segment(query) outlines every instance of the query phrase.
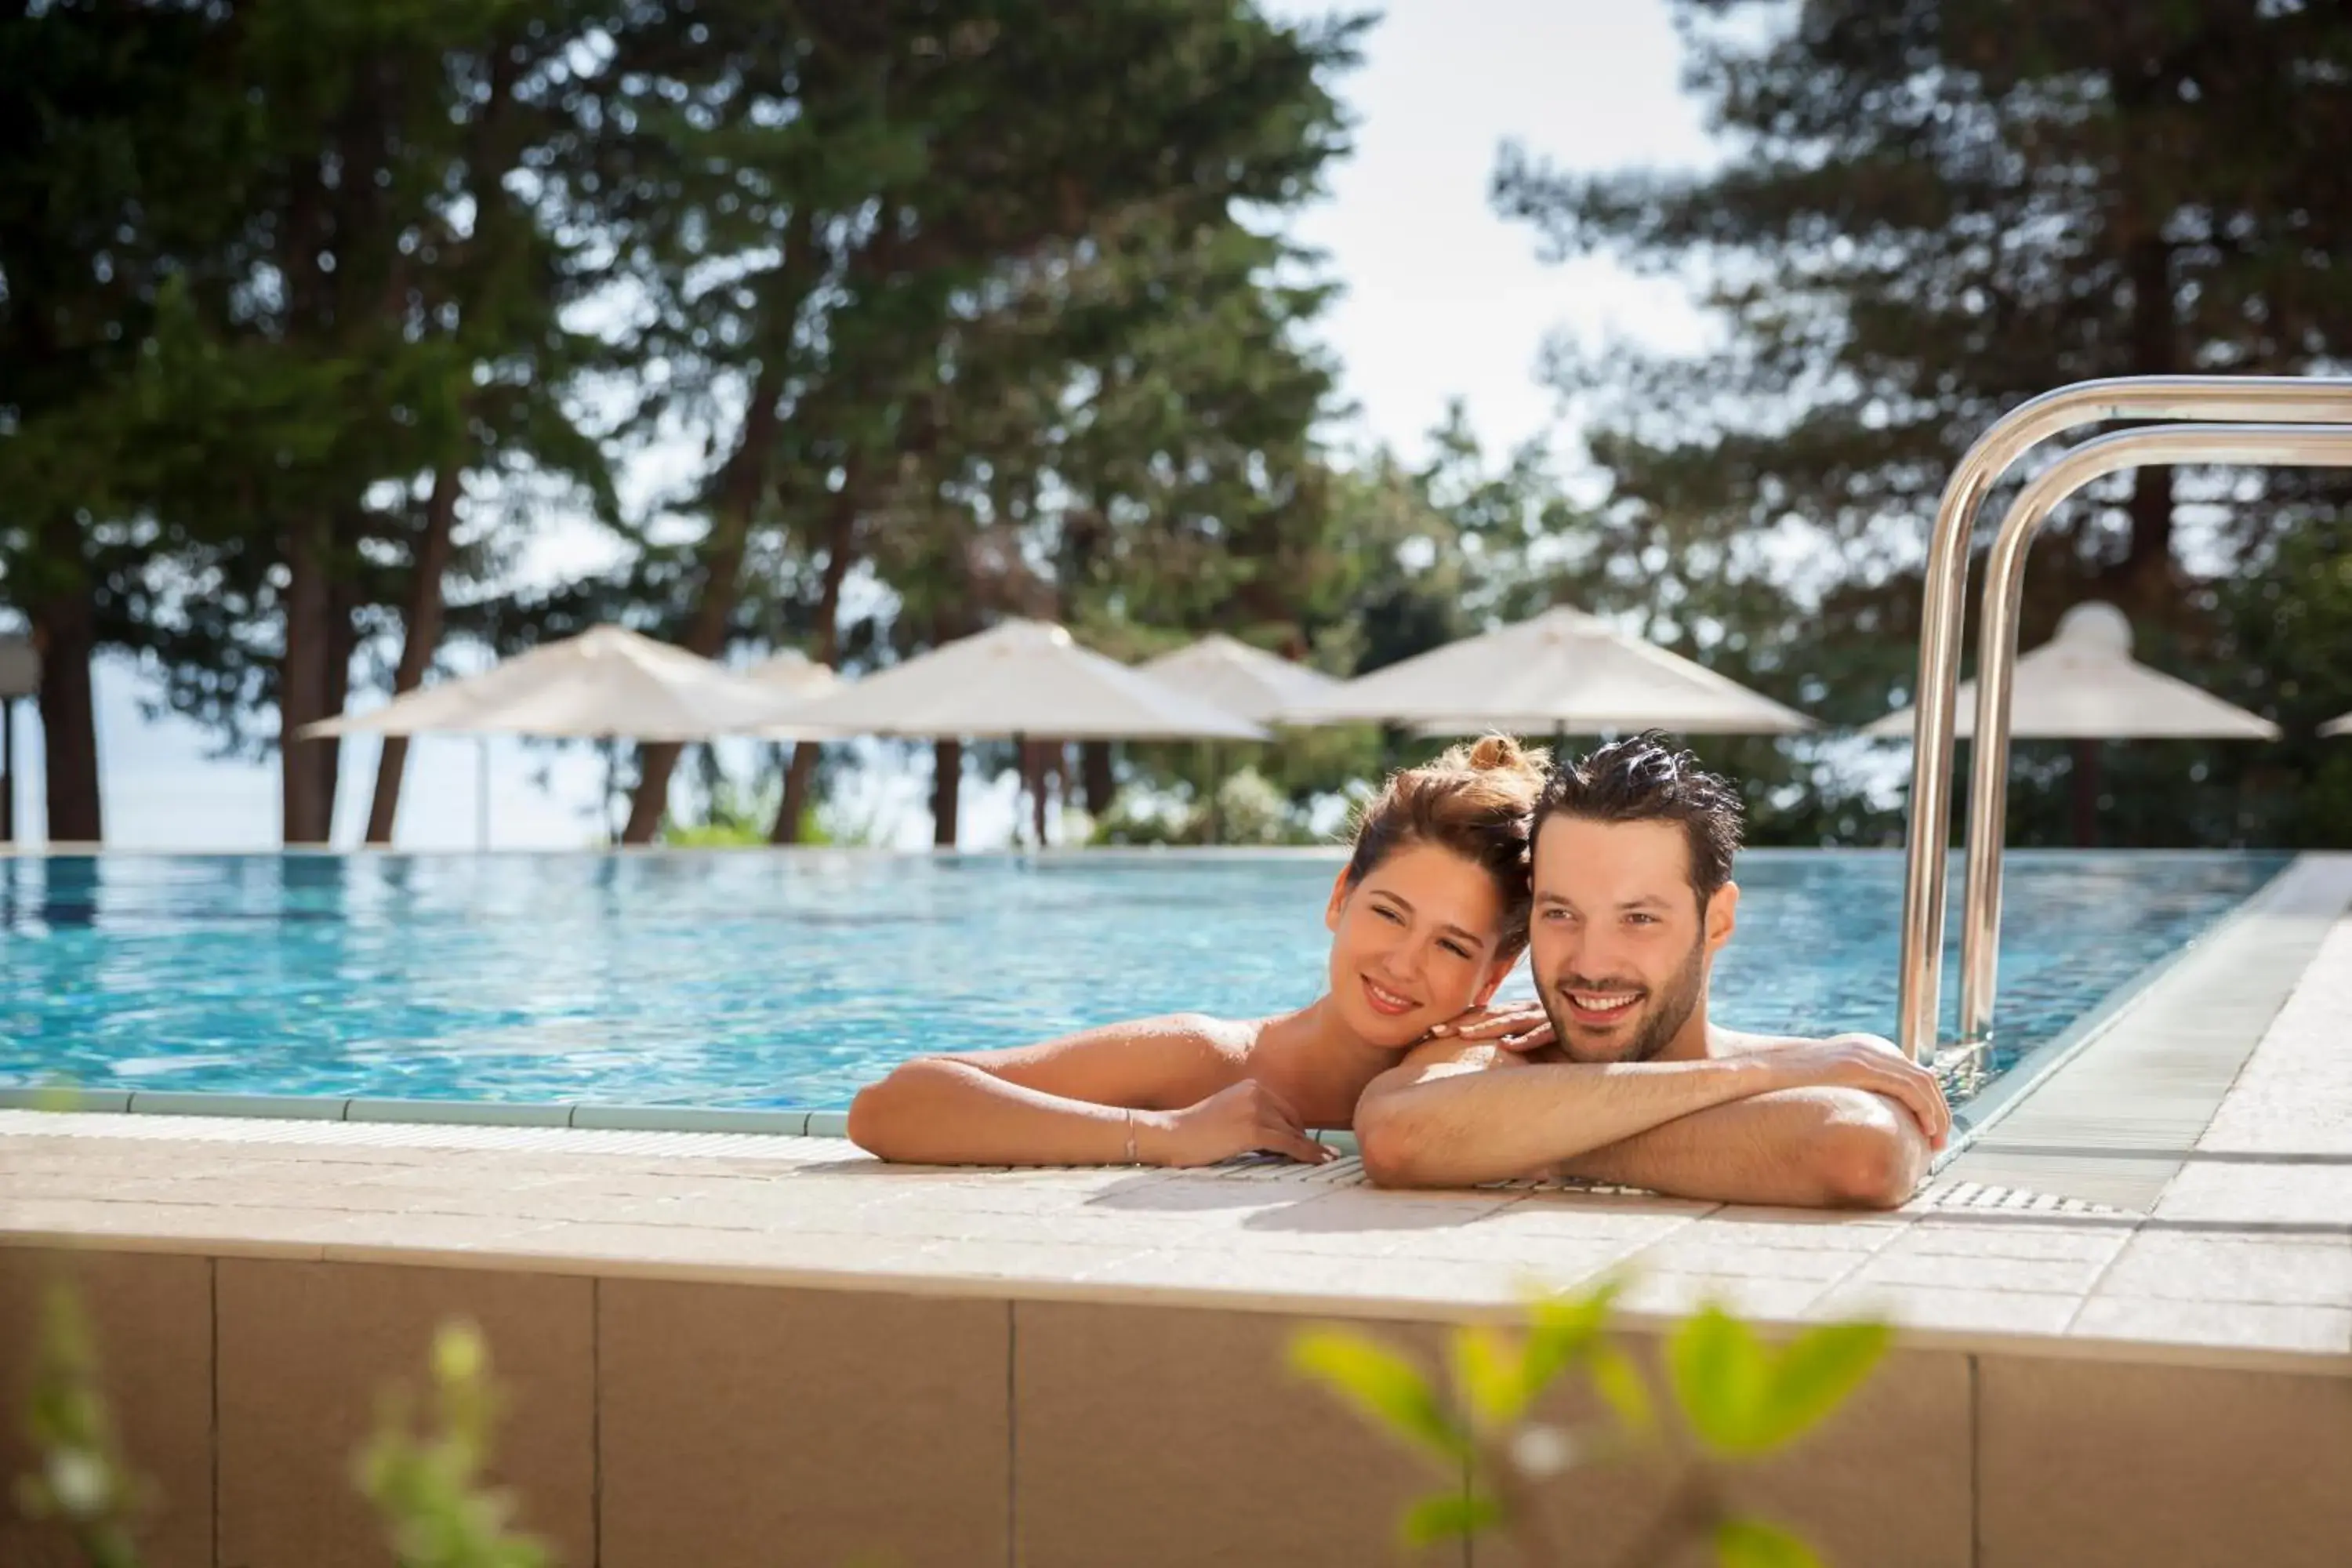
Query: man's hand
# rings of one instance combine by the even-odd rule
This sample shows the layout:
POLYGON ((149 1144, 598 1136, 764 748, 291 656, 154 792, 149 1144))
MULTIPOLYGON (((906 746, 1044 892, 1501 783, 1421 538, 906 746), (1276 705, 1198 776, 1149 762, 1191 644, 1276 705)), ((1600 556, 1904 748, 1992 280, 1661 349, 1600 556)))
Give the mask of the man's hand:
POLYGON ((1308 1163, 1326 1163, 1335 1152, 1307 1136, 1296 1111, 1276 1093, 1255 1080, 1244 1079, 1181 1110, 1171 1112, 1135 1111, 1138 1153, 1147 1163, 1173 1167, 1198 1167, 1261 1150, 1280 1152, 1308 1163))
POLYGON ((1551 1045, 1555 1037, 1549 1017, 1538 1002, 1518 1002, 1490 1008, 1472 1008, 1447 1022, 1431 1027, 1423 1040, 1456 1038, 1474 1043, 1490 1043, 1516 1054, 1527 1054, 1551 1045))
POLYGON ((1798 1040, 1754 1054, 1747 1058, 1766 1066, 1777 1088, 1840 1087, 1868 1091, 1895 1101, 1913 1117, 1933 1148, 1942 1148, 1949 1135, 1951 1118, 1939 1081, 1931 1071, 1909 1060, 1888 1042, 1877 1037, 1856 1034, 1819 1040, 1798 1040))

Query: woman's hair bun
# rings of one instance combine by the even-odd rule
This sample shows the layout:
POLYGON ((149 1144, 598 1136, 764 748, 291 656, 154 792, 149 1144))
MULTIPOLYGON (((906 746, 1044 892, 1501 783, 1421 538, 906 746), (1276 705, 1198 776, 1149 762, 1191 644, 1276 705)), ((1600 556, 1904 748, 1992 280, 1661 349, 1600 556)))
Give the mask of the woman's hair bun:
POLYGON ((1524 747, 1514 736, 1492 732, 1466 744, 1455 744, 1427 765, 1434 773, 1504 773, 1533 777, 1541 776, 1550 759, 1547 749, 1524 747))
POLYGON ((1470 746, 1466 761, 1468 768, 1479 771, 1519 768, 1526 765, 1526 755, 1517 740, 1506 734, 1493 733, 1480 738, 1470 746))

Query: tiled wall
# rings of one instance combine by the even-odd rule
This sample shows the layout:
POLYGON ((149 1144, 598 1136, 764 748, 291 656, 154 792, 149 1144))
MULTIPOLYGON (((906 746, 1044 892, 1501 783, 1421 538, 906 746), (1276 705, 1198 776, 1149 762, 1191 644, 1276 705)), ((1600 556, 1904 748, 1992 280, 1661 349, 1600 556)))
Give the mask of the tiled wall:
MULTIPOLYGON (((159 1494, 145 1536, 152 1568, 386 1568, 391 1560, 348 1476, 385 1381, 420 1382, 433 1324, 460 1315, 482 1326, 509 1399, 499 1476, 572 1568, 786 1568, 887 1562, 910 1568, 1390 1564, 1401 1503, 1445 1479, 1281 1369, 1293 1319, 1237 1312, 848 1293, 374 1265, 0 1249, 0 1460, 13 1476, 26 1462, 18 1424, 40 1279, 67 1265, 83 1279, 127 1447, 159 1494)), ((1736 1499, 1795 1525, 1845 1568, 2345 1564, 2352 1562, 2352 1379, 1911 1352, 1901 1352, 1814 1444, 1749 1478, 1736 1499)), ((1658 1493, 1643 1478, 1617 1472, 1556 1489, 1549 1524, 1565 1563, 1614 1563, 1658 1493)), ((0 1520, 0 1563, 16 1568, 74 1562, 52 1533, 0 1520)), ((1387 1334, 1433 1357, 1436 1330, 1388 1324, 1387 1334)), ((1509 1550, 1482 1542, 1477 1568, 1517 1563, 1509 1550)), ((1421 1559, 1464 1568, 1472 1555, 1458 1546, 1421 1559)))

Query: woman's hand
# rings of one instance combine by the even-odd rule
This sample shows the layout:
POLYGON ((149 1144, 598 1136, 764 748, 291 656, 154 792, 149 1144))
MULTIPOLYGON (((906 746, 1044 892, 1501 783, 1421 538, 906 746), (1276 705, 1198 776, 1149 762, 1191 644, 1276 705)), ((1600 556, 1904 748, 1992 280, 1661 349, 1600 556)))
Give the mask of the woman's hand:
POLYGON ((1261 1151, 1279 1152, 1308 1163, 1322 1163, 1334 1157, 1334 1151, 1307 1136, 1296 1111, 1277 1095, 1256 1080, 1243 1079, 1184 1110, 1171 1112, 1134 1111, 1138 1154, 1145 1163, 1174 1167, 1200 1166, 1261 1151))
POLYGON ((1538 1002, 1513 1002, 1491 1008, 1472 1008, 1444 1024, 1433 1026, 1423 1039, 1458 1038, 1468 1041, 1492 1043, 1513 1053, 1527 1054, 1551 1045, 1556 1037, 1548 1016, 1538 1002))

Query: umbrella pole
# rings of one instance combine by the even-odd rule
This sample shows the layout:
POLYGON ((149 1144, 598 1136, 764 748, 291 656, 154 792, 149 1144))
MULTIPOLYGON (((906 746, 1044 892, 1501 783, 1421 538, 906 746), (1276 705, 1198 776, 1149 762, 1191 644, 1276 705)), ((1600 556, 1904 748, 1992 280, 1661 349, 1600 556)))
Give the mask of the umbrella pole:
POLYGON ((1014 803, 1013 844, 1015 848, 1021 847, 1024 836, 1024 819, 1026 815, 1027 797, 1031 782, 1028 766, 1028 745, 1025 734, 1016 731, 1013 737, 1016 768, 1016 798, 1014 803))
POLYGON ((1046 749, 1042 742, 1034 743, 1031 779, 1033 822, 1036 847, 1041 851, 1047 847, 1048 829, 1047 816, 1047 794, 1049 773, 1046 749))
POLYGON ((2074 742, 2074 837, 2076 847, 2090 847, 2097 844, 2097 826, 2101 741, 2082 737, 2074 742))
POLYGON ((615 830, 612 825, 613 807, 617 762, 617 742, 614 742, 605 749, 603 795, 600 804, 600 817, 606 829, 609 847, 617 847, 625 830, 615 830))
POLYGON ((1222 843, 1222 827, 1219 794, 1221 746, 1213 739, 1207 744, 1208 761, 1206 788, 1207 792, 1206 827, 1207 843, 1213 846, 1222 843))
POLYGON ((478 805, 477 820, 478 852, 488 852, 490 842, 490 799, 491 794, 490 736, 483 735, 478 739, 478 805))

